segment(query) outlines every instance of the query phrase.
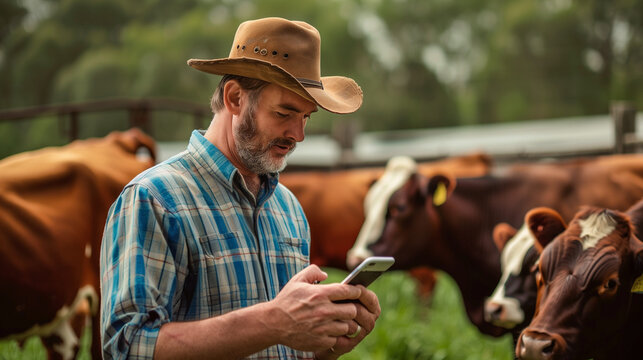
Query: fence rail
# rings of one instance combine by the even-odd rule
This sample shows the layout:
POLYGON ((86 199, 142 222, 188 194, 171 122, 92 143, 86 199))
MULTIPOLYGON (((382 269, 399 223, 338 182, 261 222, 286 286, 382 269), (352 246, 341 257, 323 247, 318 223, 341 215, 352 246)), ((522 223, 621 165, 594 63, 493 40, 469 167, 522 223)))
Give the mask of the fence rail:
POLYGON ((205 121, 210 121, 210 110, 205 106, 191 102, 172 98, 148 98, 146 99, 108 99, 78 103, 56 104, 6 110, 0 111, 0 122, 17 121, 47 116, 55 116, 68 119, 69 125, 67 136, 70 141, 78 138, 80 126, 80 118, 82 114, 124 110, 129 113, 129 126, 138 127, 153 136, 152 121, 152 112, 157 111, 169 111, 189 114, 193 116, 195 128, 202 128, 205 121))
MULTIPOLYGON (((56 116, 60 119, 67 120, 69 124, 66 131, 67 141, 78 139, 82 114, 99 113, 113 111, 128 111, 129 127, 137 127, 154 137, 153 118, 155 111, 168 111, 191 115, 194 122, 194 128, 205 128, 211 119, 211 110, 201 104, 170 98, 146 98, 142 99, 111 99, 77 103, 47 105, 0 111, 0 122, 7 122, 51 116, 56 116)), ((608 143, 596 144, 592 147, 570 148, 555 154, 546 154, 547 157, 567 158, 572 157, 616 153, 628 153, 637 152, 643 143, 636 135, 637 112, 634 106, 627 102, 612 102, 607 120, 611 119, 614 139, 605 139, 608 143)), ((336 122, 329 140, 336 145, 340 152, 337 160, 324 165, 319 164, 319 153, 316 149, 318 163, 308 157, 300 167, 343 168, 376 165, 385 160, 367 159, 356 157, 356 138, 363 139, 367 133, 360 133, 360 129, 353 122, 336 122)), ((509 162, 544 156, 544 151, 537 151, 532 154, 522 151, 500 153, 497 159, 509 162)), ((489 136, 491 131, 480 125, 478 136, 489 136)), ((430 159, 437 155, 428 153, 414 156, 419 158, 430 159)), ((403 134, 409 132, 402 130, 394 133, 403 134)), ((604 133, 609 138, 609 126, 604 133)), ((413 143, 413 139, 407 139, 409 145, 413 143)), ((549 129, 550 134, 559 130, 549 129)))

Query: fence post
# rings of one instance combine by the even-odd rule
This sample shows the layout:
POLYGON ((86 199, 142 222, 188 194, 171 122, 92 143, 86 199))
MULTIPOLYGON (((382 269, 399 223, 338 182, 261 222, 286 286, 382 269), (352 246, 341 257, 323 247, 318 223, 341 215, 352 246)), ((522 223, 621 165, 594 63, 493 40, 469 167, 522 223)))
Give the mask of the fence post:
POLYGON ((71 141, 76 140, 79 138, 79 112, 77 111, 71 111, 69 115, 70 124, 68 136, 71 141))
POLYGON ((636 110, 632 104, 628 102, 618 101, 611 104, 611 114, 614 125, 615 144, 614 153, 631 153, 635 151, 636 147, 636 110))
POLYGON ((129 117, 130 127, 137 127, 147 134, 152 135, 152 127, 150 121, 150 106, 144 101, 140 101, 135 103, 129 107, 129 117))
POLYGON ((360 133, 361 125, 356 119, 345 121, 341 121, 333 123, 332 132, 332 137, 339 145, 341 153, 340 152, 339 166, 342 167, 350 166, 355 160, 354 147, 354 143, 356 136, 360 133))

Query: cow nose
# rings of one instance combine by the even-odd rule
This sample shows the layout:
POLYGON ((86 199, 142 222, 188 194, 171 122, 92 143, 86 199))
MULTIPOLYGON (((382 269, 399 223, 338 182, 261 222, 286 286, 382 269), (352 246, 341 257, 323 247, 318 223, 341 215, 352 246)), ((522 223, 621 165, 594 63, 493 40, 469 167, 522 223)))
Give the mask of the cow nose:
POLYGON ((350 271, 351 270, 358 266, 367 256, 359 255, 352 255, 347 257, 347 267, 350 271))
POLYGON ((554 340, 548 337, 542 338, 535 338, 523 333, 521 339, 517 355, 520 360, 552 360, 555 346, 554 340))
POLYGON ((503 314, 504 310, 502 304, 500 304, 493 302, 487 302, 485 305, 485 320, 492 323, 496 322, 501 319, 501 315, 503 314))

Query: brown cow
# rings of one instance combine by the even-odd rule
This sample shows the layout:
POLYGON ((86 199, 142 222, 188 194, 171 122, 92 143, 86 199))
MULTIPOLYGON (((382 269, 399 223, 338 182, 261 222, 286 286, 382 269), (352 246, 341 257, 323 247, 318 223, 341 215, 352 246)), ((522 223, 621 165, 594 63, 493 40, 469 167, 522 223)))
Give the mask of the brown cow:
POLYGON ((430 178, 416 174, 388 200, 385 226, 383 232, 371 239, 374 243, 362 244, 369 254, 396 257, 395 269, 407 269, 423 265, 443 270, 452 276, 458 285, 470 320, 484 333, 491 335, 500 335, 508 331, 485 322, 483 314, 484 301, 492 292, 500 277, 500 254, 491 237, 495 224, 505 222, 516 228, 521 225, 528 210, 540 206, 548 206, 560 211, 564 218, 571 218, 579 205, 590 204, 618 209, 624 209, 643 197, 643 155, 625 155, 621 156, 610 156, 557 163, 533 164, 514 166, 501 176, 458 179, 457 183, 452 177, 437 175, 430 178), (446 200, 439 194, 446 189, 448 196, 446 200))
POLYGON ((516 356, 524 360, 578 360, 592 358, 596 360, 619 359, 640 359, 642 355, 641 345, 643 338, 643 294, 632 294, 635 280, 643 275, 643 244, 635 234, 641 232, 643 201, 625 214, 618 211, 592 207, 585 207, 575 216, 567 229, 560 233, 561 224, 551 217, 551 212, 535 213, 527 220, 538 241, 548 242, 554 239, 544 250, 539 260, 538 291, 538 305, 536 313, 530 324, 522 333, 516 347, 516 356))
POLYGON ((123 133, 115 132, 104 138, 76 141, 66 146, 48 148, 16 155, 0 160, 0 269, 0 340, 12 339, 20 342, 31 336, 40 336, 51 358, 69 359, 75 357, 79 338, 87 319, 84 315, 92 315, 92 354, 97 360, 101 356, 98 325, 99 285, 99 255, 100 243, 108 209, 126 184, 136 175, 154 163, 155 144, 153 140, 138 130, 133 129, 123 133), (151 156, 144 159, 136 157, 139 148, 146 148, 151 156))
MULTIPOLYGON (((286 172, 280 175, 280 182, 292 191, 300 202, 309 221, 312 241, 310 255, 311 263, 346 270, 346 254, 353 244, 364 221, 364 199, 371 185, 384 173, 385 169, 380 167, 324 172, 320 171, 308 172, 286 172)), ((437 173, 447 172, 459 176, 481 176, 489 172, 491 161, 488 156, 480 153, 454 157, 431 162, 422 162, 417 165, 418 171, 427 176, 437 173)), ((420 282, 420 293, 427 295, 432 290, 435 280, 433 271, 427 268, 413 269, 413 274, 420 282)))

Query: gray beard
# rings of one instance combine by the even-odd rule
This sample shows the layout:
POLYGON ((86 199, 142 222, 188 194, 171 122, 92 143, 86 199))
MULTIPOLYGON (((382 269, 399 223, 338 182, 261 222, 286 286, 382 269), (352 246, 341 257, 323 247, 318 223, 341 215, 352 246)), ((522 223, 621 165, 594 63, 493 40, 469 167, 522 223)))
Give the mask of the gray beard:
POLYGON ((285 169, 287 162, 287 157, 291 154, 295 147, 282 159, 275 159, 271 157, 270 150, 274 144, 296 145, 290 141, 285 139, 274 139, 264 146, 256 140, 259 138, 253 109, 250 109, 244 113, 240 127, 234 128, 233 132, 237 153, 241 161, 246 168, 252 172, 261 175, 280 172, 285 169))

